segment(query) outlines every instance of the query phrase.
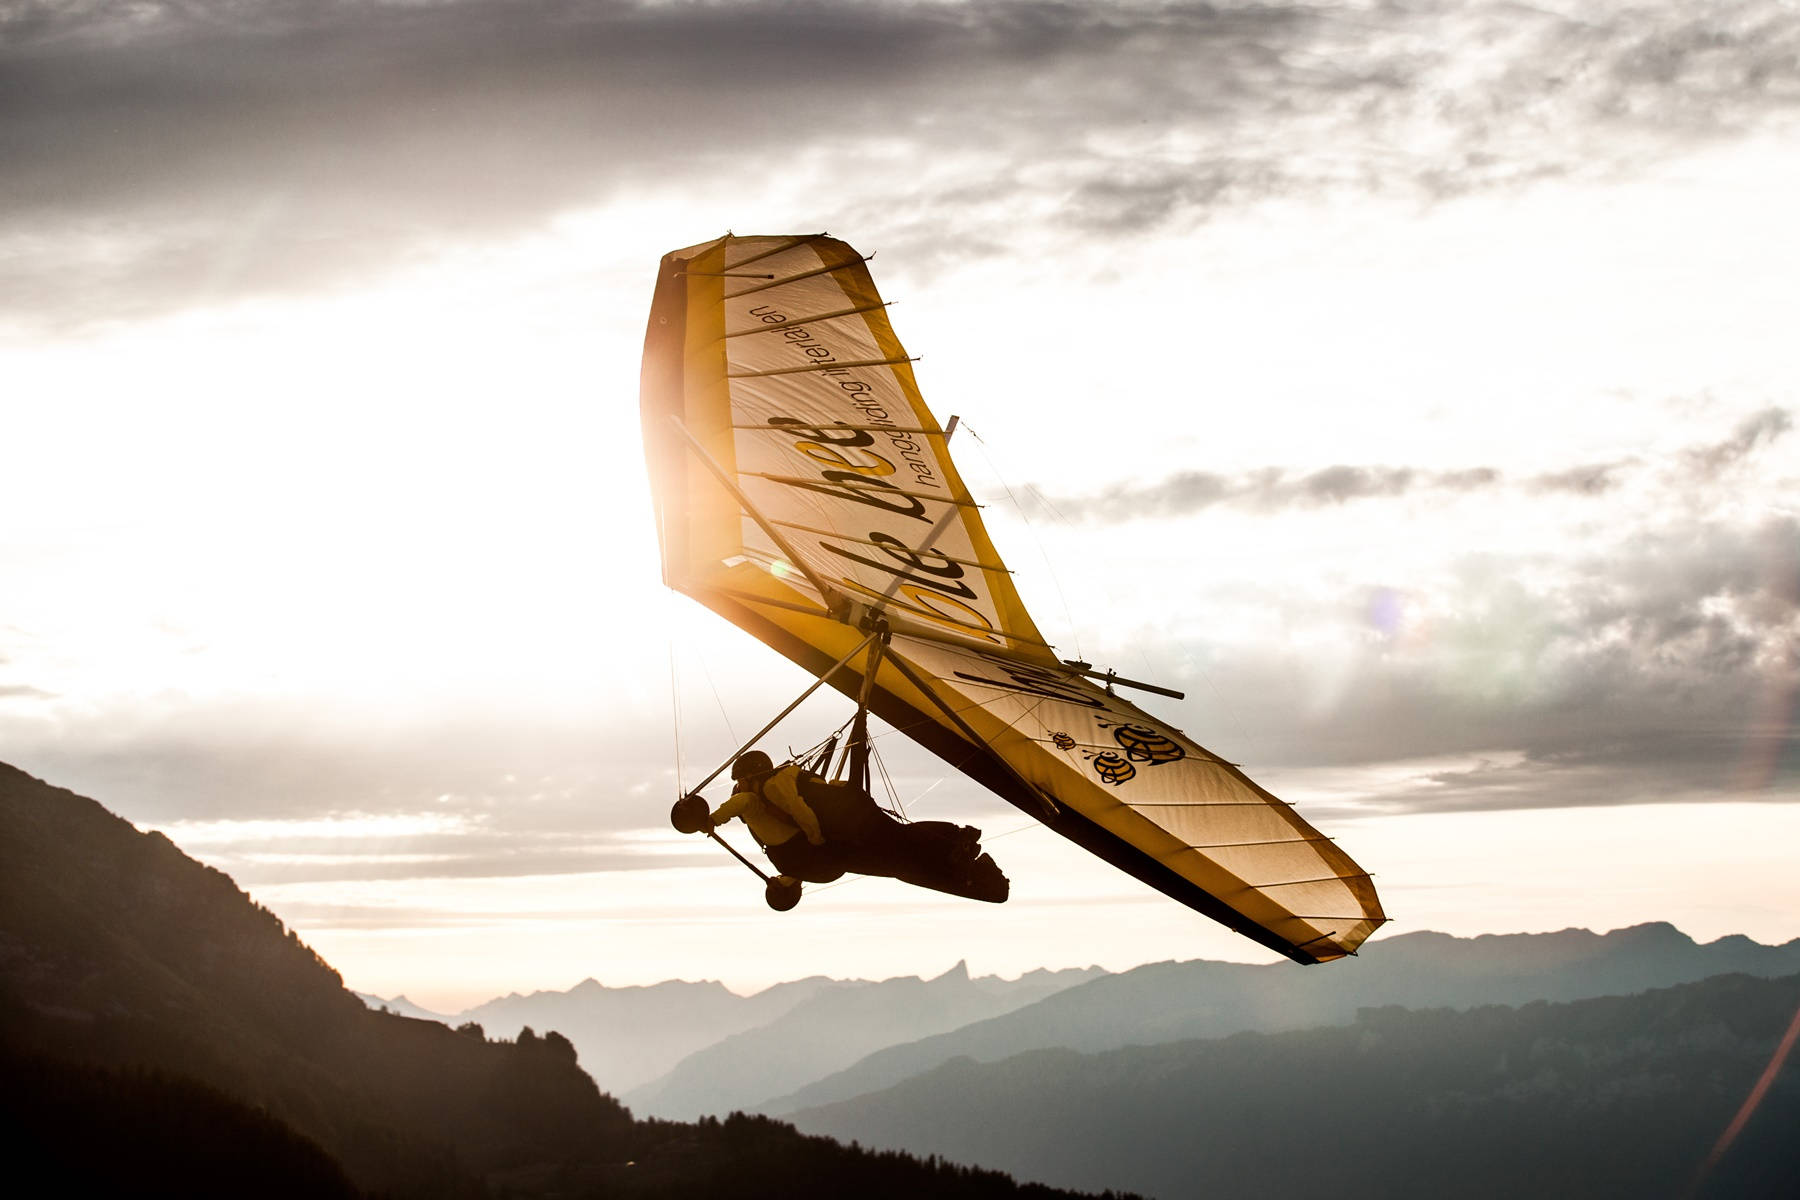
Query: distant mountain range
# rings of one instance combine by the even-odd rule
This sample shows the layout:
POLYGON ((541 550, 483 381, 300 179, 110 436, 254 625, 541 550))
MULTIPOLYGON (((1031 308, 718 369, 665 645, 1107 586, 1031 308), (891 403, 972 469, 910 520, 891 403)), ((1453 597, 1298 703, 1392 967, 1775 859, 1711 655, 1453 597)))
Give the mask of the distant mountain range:
POLYGON ((1438 933, 1409 934, 1368 943, 1358 957, 1316 968, 1210 962, 1159 963, 1092 980, 1013 1012, 930 1038, 890 1046, 841 1071, 757 1107, 776 1116, 881 1090, 959 1057, 987 1063, 1037 1049, 1056 1048, 1090 1052, 1255 1031, 1279 1031, 1350 1023, 1364 1007, 1452 1008, 1629 994, 1735 972, 1771 978, 1800 971, 1800 938, 1772 948, 1735 935, 1702 946, 1668 924, 1648 924, 1598 935, 1585 930, 1460 938, 1438 933))
POLYGON ((1737 935, 1701 945, 1667 923, 1652 923, 1602 934, 1583 930, 1460 938, 1424 931, 1371 942, 1359 957, 1315 969, 1202 961, 1157 963, 1112 975, 1097 968, 1032 972, 1015 981, 970 977, 963 963, 937 979, 899 978, 872 983, 809 978, 741 999, 715 983, 670 982, 646 988, 606 988, 591 980, 569 991, 504 997, 444 1020, 479 1020, 490 1034, 511 1035, 522 1025, 566 1031, 597 1079, 638 1081, 622 1094, 635 1112, 677 1120, 741 1110, 780 1116, 886 1089, 957 1058, 987 1063, 1032 1050, 1056 1048, 1092 1052, 1254 1031, 1270 1032, 1349 1024, 1366 1007, 1456 1008, 1629 994, 1735 972, 1770 978, 1800 971, 1800 939, 1769 947, 1737 935))
POLYGON ((411 1018, 448 1024, 457 1023, 456 1017, 426 1009, 415 1004, 403 995, 392 998, 383 998, 372 993, 354 992, 352 993, 367 1006, 373 1009, 411 1018))
POLYGON ((787 1198, 798 1185, 818 1192, 891 1200, 928 1195, 963 1200, 1067 1195, 977 1168, 844 1147, 759 1116, 686 1124, 637 1121, 578 1068, 576 1048, 560 1032, 521 1030, 512 1041, 492 1041, 481 1032, 374 1010, 342 987, 338 974, 222 874, 190 859, 161 835, 141 833, 99 805, 0 763, 0 1124, 8 1142, 8 1176, 57 1193, 197 1197, 419 1197, 547 1196, 787 1198))
MULTIPOLYGON (((1315 969, 1206 962, 1160 963, 1113 975, 1093 970, 1004 981, 971 980, 962 964, 939 979, 823 984, 764 1023, 717 1040, 628 1097, 641 1111, 726 1112, 859 1047, 893 1042, 759 1105, 805 1131, 872 1146, 997 1165, 1021 1177, 1073 1188, 1125 1187, 1168 1198, 1221 1192, 1300 1196, 1326 1185, 1340 1197, 1509 1197, 1536 1195, 1699 1198, 1788 1197, 1800 1175, 1800 1058, 1772 1078, 1760 1106, 1713 1169, 1702 1168, 1800 1006, 1800 939, 1775 947, 1732 936, 1701 945, 1668 924, 1652 923, 1599 935, 1585 930, 1469 938, 1419 932, 1370 943, 1359 958, 1315 969), (998 1002, 1004 1009, 939 1033, 903 1038, 998 1002)), ((517 1000, 573 1002, 599 986, 517 1000)))
POLYGON ((738 1032, 769 1023, 822 992, 852 986, 820 976, 777 985, 749 997, 740 997, 717 982, 670 981, 643 987, 606 987, 590 979, 565 992, 539 991, 526 995, 514 994, 485 1003, 451 1018, 457 1022, 474 1020, 495 1036, 512 1037, 524 1026, 558 1028, 574 1041, 589 1072, 619 1094, 663 1075, 684 1058, 738 1032))
POLYGON ((642 987, 607 987, 590 978, 570 990, 507 995, 456 1014, 433 1013, 406 999, 356 993, 371 1008, 456 1026, 473 1020, 491 1037, 515 1037, 522 1027, 554 1028, 572 1040, 586 1069, 639 1112, 673 1120, 754 1108, 765 1100, 846 1068, 877 1049, 958 1028, 1014 1010, 1105 974, 1099 967, 1031 971, 1015 980, 969 976, 965 962, 934 979, 894 978, 876 982, 815 977, 779 984, 743 998, 716 982, 669 981, 642 987))
POLYGON ((927 1037, 1020 1009, 1102 973, 1097 968, 1031 972, 1014 981, 970 977, 963 962, 931 981, 908 976, 874 983, 841 984, 819 989, 772 1020, 723 1038, 690 1056, 655 1082, 628 1092, 624 1098, 637 1110, 677 1120, 753 1107, 763 1101, 842 1070, 872 1052, 900 1041, 927 1037))
POLYGON ((799 1113, 792 1118, 801 1129, 861 1143, 982 1161, 1025 1177, 1072 1187, 1122 1186, 1160 1197, 1330 1195, 1341 1200, 1505 1200, 1548 1196, 1632 1200, 1787 1200, 1800 1192, 1800 1053, 1771 1075, 1776 1055, 1800 1025, 1800 975, 1773 980, 1731 975, 1625 997, 1454 1010, 1364 1009, 1351 1025, 1277 1034, 1254 1033, 1085 1054, 1066 1049, 1038 1050, 984 1065, 962 1057, 882 1092, 799 1113), (1770 1079, 1735 1139, 1721 1142, 1765 1074, 1770 1079))

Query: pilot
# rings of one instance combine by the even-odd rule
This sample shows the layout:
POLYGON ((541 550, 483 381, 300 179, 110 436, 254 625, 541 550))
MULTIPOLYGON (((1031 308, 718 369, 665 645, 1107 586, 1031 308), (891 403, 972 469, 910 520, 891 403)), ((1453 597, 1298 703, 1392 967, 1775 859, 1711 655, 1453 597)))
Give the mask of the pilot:
POLYGON ((938 821, 902 823, 885 812, 861 789, 847 783, 829 783, 792 762, 776 767, 765 752, 750 749, 733 762, 734 794, 708 814, 702 799, 694 795, 677 802, 671 818, 683 833, 715 828, 735 818, 743 820, 779 872, 793 878, 816 883, 831 882, 846 872, 904 878, 918 871, 959 876, 980 856, 980 830, 938 821))
POLYGON ((722 826, 735 818, 743 821, 778 871, 791 878, 817 883, 831 882, 845 873, 836 853, 828 846, 817 816, 799 792, 800 766, 789 763, 778 771, 766 753, 752 749, 738 756, 731 767, 735 790, 730 798, 708 813, 704 800, 695 794, 677 802, 672 817, 678 830, 691 833, 722 826))

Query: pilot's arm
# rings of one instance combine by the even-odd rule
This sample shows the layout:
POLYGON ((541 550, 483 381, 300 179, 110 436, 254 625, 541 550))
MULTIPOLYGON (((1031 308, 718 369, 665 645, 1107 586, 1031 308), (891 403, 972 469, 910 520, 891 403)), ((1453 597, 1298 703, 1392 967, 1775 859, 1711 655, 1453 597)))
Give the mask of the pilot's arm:
POLYGON ((740 792, 734 794, 711 813, 711 825, 716 828, 725 824, 740 814, 755 797, 750 793, 740 792))

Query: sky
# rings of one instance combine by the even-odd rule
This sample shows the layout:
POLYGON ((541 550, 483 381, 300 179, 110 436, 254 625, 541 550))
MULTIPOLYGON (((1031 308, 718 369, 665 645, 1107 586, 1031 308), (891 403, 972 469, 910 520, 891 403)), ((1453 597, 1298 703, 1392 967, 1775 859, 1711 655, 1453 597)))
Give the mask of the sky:
MULTIPOLYGON (((1055 3, 152 1, 0 4, 0 758, 166 834, 274 910, 360 989, 453 1011, 511 991, 717 978, 742 991, 805 975, 896 975, 1272 956, 1094 861, 893 736, 881 752, 909 814, 979 823, 1014 885, 1010 903, 984 907, 869 879, 829 886, 778 916, 742 867, 668 829, 667 805, 805 686, 798 669, 661 585, 636 416, 641 337, 660 255, 719 234, 831 232, 867 254, 933 411, 962 418, 954 453, 1030 608, 1060 652, 1187 691, 1187 700, 1143 702, 1298 807, 1373 874, 1397 934, 1431 928, 1466 935, 1671 921, 1694 936, 1800 937, 1800 649, 1800 361, 1791 346, 1800 264, 1800 7, 1790 2, 1055 3)), ((821 697, 764 742, 808 746, 847 714, 821 697)))

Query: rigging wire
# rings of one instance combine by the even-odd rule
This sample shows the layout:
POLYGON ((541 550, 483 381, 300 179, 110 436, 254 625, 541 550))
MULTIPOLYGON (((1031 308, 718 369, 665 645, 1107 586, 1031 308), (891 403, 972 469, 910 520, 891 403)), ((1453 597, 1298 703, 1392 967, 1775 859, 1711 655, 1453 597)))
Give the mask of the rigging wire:
POLYGON ((668 640, 668 652, 675 767, 678 795, 686 795, 683 773, 683 760, 684 754, 675 641, 672 636, 668 640))
POLYGON ((901 800, 893 780, 875 747, 871 744, 868 748, 869 758, 895 811, 902 820, 909 820, 904 804, 901 800))
MULTIPOLYGON (((1080 642, 1080 636, 1065 594, 1049 559, 1041 538, 996 467, 983 439, 965 420, 962 425, 976 441, 986 462, 1031 533, 1063 605, 1065 616, 1071 630, 1077 659, 1087 659, 1080 642)), ((1196 661, 1193 655, 1184 651, 1182 658, 1202 679, 1212 694, 1219 711, 1231 725, 1235 736, 1247 747, 1252 740, 1241 720, 1237 709, 1225 696, 1204 663, 1196 661)), ((1074 524, 1035 485, 1027 484, 1022 489, 1064 528, 1073 532, 1074 524)), ((1157 670, 1143 646, 1138 645, 1136 654, 1149 678, 1157 670)))
POLYGON ((740 744, 719 691, 710 671, 702 660, 702 671, 706 678, 722 717, 732 745, 740 744))
MULTIPOLYGON (((978 699, 972 699, 968 703, 949 707, 948 711, 959 716, 966 713, 985 710, 985 705, 978 699)), ((1034 712, 1050 698, 1041 697, 1031 703, 1031 707, 1023 711, 1010 721, 1002 728, 1011 729, 1018 721, 1034 712)), ((885 732, 870 734, 870 741, 905 732, 900 726, 890 726, 885 732)), ((935 724, 929 717, 914 723, 919 726, 929 726, 935 724)), ((984 748, 978 745, 971 744, 971 753, 984 748)))
MULTIPOLYGON (((928 794, 948 779, 952 773, 957 772, 984 747, 974 744, 970 744, 968 753, 950 764, 951 770, 942 774, 913 797, 912 804, 917 805, 928 794)), ((1002 728, 1010 731, 1021 721, 1034 714, 1050 697, 1041 697, 1026 707, 1002 728)), ((871 733, 869 737, 871 760, 879 763, 874 743, 877 738, 902 731, 896 727, 891 727, 883 733, 871 733)), ((882 774, 889 791, 898 805, 898 791, 889 778, 883 764, 882 774)), ((970 711, 982 707, 978 701, 962 708, 951 710, 958 713, 970 711)), ((906 815, 902 807, 901 816, 906 815)))
MULTIPOLYGON (((1030 496, 1056 519, 1064 528, 1072 533, 1075 525, 1051 503, 1035 485, 1026 485, 1025 489, 1030 496)), ((1144 678, 1149 678, 1157 673, 1157 669, 1150 659, 1146 649, 1141 643, 1135 646, 1135 654, 1145 674, 1144 678)), ((1083 660, 1086 656, 1081 651, 1077 641, 1077 657, 1083 660)), ((1065 598, 1065 611, 1068 604, 1065 598)))
POLYGON ((1082 650, 1079 630, 1074 621, 1066 594, 1056 573, 1042 539, 1013 490, 999 470, 987 448, 985 441, 965 420, 960 425, 974 439, 985 462, 1033 539, 1046 572, 1058 594, 1077 660, 1085 660, 1086 656, 1082 650))
MULTIPOLYGON (((1224 695, 1203 663, 1195 662, 1192 654, 1184 651, 1183 657, 1199 674, 1212 694, 1220 712, 1231 722, 1235 734, 1246 748, 1251 747, 1254 740, 1242 724, 1237 708, 1224 695)), ((1233 762, 1239 765, 1252 759, 1252 755, 1238 754, 1232 756, 1233 762)))
MULTIPOLYGON (((675 628, 677 616, 677 598, 673 589, 665 589, 667 595, 664 627, 669 662, 670 692, 677 796, 686 795, 683 771, 684 752, 675 628)), ((666 518, 659 504, 657 513, 659 545, 666 545, 666 518)))
POLYGON ((1016 826, 1004 832, 990 836, 983 834, 984 844, 1004 839, 1020 833, 1036 830, 1047 830, 1049 827, 1038 821, 1032 820, 1016 826))

